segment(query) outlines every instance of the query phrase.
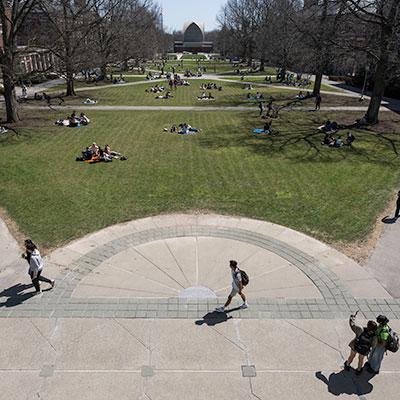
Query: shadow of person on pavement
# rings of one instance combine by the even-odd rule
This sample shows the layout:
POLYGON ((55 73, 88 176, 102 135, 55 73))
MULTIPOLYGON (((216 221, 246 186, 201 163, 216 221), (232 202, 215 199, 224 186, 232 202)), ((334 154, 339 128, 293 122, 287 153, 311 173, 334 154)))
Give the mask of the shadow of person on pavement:
POLYGON ((30 298, 35 295, 34 291, 26 293, 23 293, 25 290, 33 287, 33 284, 23 284, 19 283, 15 285, 3 290, 0 294, 0 307, 13 307, 18 305, 22 303, 30 298), (3 302, 3 297, 7 298, 3 302))
POLYGON ((203 315, 203 319, 195 321, 195 324, 200 326, 201 325, 206 324, 209 326, 213 326, 227 321, 228 320, 233 318, 232 316, 228 316, 228 314, 234 311, 237 311, 241 309, 241 307, 237 307, 232 309, 226 310, 224 312, 214 311, 207 313, 204 317, 203 315))
POLYGON ((398 218, 386 216, 380 221, 386 224, 392 224, 396 223, 397 219, 398 218))
POLYGON ((315 373, 316 378, 327 384, 328 392, 334 395, 338 396, 342 394, 346 394, 350 395, 354 394, 360 396, 366 394, 371 393, 373 389, 373 385, 368 381, 374 376, 365 371, 363 371, 362 375, 358 376, 355 374, 354 370, 350 371, 343 370, 337 373, 331 373, 328 379, 321 371, 315 373))

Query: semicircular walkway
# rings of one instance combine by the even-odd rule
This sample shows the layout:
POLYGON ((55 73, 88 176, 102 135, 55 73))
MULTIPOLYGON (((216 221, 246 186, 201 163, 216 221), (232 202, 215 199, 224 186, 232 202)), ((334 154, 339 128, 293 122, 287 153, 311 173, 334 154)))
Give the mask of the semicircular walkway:
MULTIPOLYGON (((349 313, 359 309, 366 318, 383 311, 395 318, 399 303, 391 297, 375 278, 353 261, 325 244, 303 234, 284 227, 263 221, 215 215, 174 214, 147 218, 113 226, 85 237, 55 251, 47 257, 46 275, 57 276, 57 286, 39 298, 30 298, 15 307, 0 308, 0 316, 87 317, 166 318, 197 318, 224 302, 231 286, 229 260, 236 259, 251 279, 245 291, 250 305, 249 309, 238 311, 240 318, 268 318, 326 319, 347 317, 349 313)), ((232 307, 240 305, 238 297, 232 307)))

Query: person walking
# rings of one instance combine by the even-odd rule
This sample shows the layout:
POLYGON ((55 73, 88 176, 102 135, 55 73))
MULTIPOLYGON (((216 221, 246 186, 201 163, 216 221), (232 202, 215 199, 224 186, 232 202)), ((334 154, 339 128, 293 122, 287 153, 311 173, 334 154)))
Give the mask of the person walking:
POLYGON ((315 110, 320 110, 322 99, 321 95, 319 93, 316 95, 315 104, 315 110))
POLYGON ((399 218, 400 210, 400 191, 398 191, 398 196, 396 204, 395 218, 397 218, 395 219, 399 218))
POLYGON ((48 283, 52 286, 50 287, 53 288, 56 280, 51 280, 42 276, 41 275, 43 268, 44 264, 41 256, 39 251, 34 243, 30 239, 26 239, 25 244, 26 252, 21 256, 26 259, 29 265, 28 273, 30 276, 33 284, 36 290, 36 294, 42 293, 40 286, 40 281, 48 283))
POLYGON ((390 329, 388 325, 389 319, 384 315, 379 315, 376 320, 379 325, 376 331, 377 342, 371 352, 369 356, 369 365, 368 370, 370 373, 379 374, 380 369, 383 358, 386 351, 386 347, 390 334, 390 329))
POLYGON ((260 117, 263 115, 264 109, 264 105, 262 101, 260 101, 258 107, 259 107, 260 115, 259 113, 260 117))
POLYGON ((369 353, 371 349, 376 343, 376 336, 377 324, 373 321, 368 321, 366 329, 361 327, 355 324, 355 320, 358 312, 355 314, 350 316, 349 321, 350 327, 357 336, 348 344, 351 349, 350 355, 344 364, 344 369, 349 372, 350 366, 352 362, 358 353, 358 366, 356 370, 356 374, 358 375, 362 374, 364 359, 369 353))
POLYGON ((244 296, 243 289, 246 283, 248 282, 244 282, 243 275, 242 277, 243 272, 239 269, 237 265, 237 261, 233 260, 230 260, 229 265, 231 269, 232 279, 232 289, 230 293, 224 306, 218 307, 217 306, 216 311, 220 312, 224 312, 231 302, 234 296, 238 294, 240 295, 243 301, 241 308, 244 309, 248 308, 248 306, 245 295, 244 296))

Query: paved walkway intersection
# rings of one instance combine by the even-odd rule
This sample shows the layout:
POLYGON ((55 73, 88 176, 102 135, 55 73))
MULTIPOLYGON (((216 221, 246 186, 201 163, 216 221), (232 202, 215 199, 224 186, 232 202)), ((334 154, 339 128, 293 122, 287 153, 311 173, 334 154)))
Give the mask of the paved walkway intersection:
MULTIPOLYGON (((55 289, 33 298, 24 260, 18 259, 15 243, 9 246, 9 258, 0 264, 0 348, 0 399, 80 399, 273 399, 283 396, 288 399, 329 399, 342 393, 345 398, 368 400, 383 397, 387 400, 398 399, 400 367, 397 355, 389 354, 385 359, 381 374, 372 378, 366 373, 359 377, 341 370, 352 335, 347 320, 349 314, 359 309, 360 323, 383 312, 389 317, 393 328, 400 330, 400 301, 391 297, 378 281, 353 261, 323 243, 284 227, 262 221, 214 215, 177 214, 147 218, 111 227, 87 236, 53 252, 46 259, 45 275, 57 279, 55 289), (229 313, 214 313, 215 306, 222 304, 230 290, 229 259, 236 259, 251 278, 246 291, 250 308, 238 311, 239 299, 235 299, 229 313)), ((6 233, 0 236, 1 245, 8 240, 6 233)))

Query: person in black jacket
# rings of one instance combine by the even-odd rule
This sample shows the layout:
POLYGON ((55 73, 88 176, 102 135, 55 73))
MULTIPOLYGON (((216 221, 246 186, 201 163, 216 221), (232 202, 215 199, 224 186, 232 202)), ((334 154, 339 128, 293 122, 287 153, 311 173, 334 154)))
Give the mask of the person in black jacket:
POLYGON ((359 355, 358 360, 358 367, 356 371, 357 375, 361 374, 363 367, 364 359, 369 353, 371 349, 375 344, 376 340, 376 336, 377 324, 373 321, 368 321, 366 329, 361 327, 355 324, 355 319, 357 314, 350 316, 349 321, 350 326, 356 336, 349 344, 351 351, 348 360, 345 361, 344 365, 344 369, 348 371, 350 370, 350 366, 352 362, 357 354, 359 355))
POLYGON ((400 210, 400 192, 399 190, 398 195, 396 206, 395 217, 396 219, 399 218, 400 210))

